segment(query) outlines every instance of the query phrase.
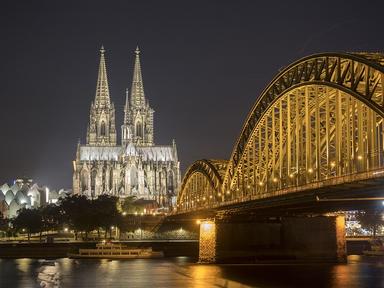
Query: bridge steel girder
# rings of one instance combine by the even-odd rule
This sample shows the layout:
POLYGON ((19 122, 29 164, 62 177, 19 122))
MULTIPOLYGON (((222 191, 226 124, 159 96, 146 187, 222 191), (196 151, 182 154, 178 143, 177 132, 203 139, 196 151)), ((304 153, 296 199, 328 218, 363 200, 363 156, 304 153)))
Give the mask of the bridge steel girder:
POLYGON ((235 172, 251 135, 266 111, 281 97, 295 88, 310 85, 319 85, 332 87, 351 95, 365 104, 382 117, 384 117, 384 55, 376 53, 322 53, 305 57, 293 63, 280 72, 263 91, 254 105, 246 120, 231 156, 224 181, 223 189, 231 179, 235 172))
MULTIPOLYGON (((194 194, 201 194, 208 189, 214 190, 214 195, 212 195, 213 200, 211 201, 216 201, 216 197, 220 197, 220 193, 223 182, 223 173, 220 173, 220 171, 226 171, 227 161, 225 160, 213 160, 203 159, 195 162, 189 167, 183 179, 177 201, 178 210, 182 209, 182 203, 186 204, 190 208, 196 205, 191 205, 186 197, 192 198, 191 200, 200 202, 209 201, 209 199, 203 199, 199 199, 198 195, 191 195, 194 194), (191 190, 189 186, 192 182, 191 190)), ((205 195, 206 198, 207 198, 211 195, 205 195)))
POLYGON ((178 214, 198 209, 197 205, 185 204, 192 199, 187 193, 196 194, 196 185, 200 185, 197 190, 212 189, 217 196, 207 207, 213 208, 303 190, 313 187, 321 187, 323 183, 339 184, 343 181, 352 181, 369 171, 369 177, 377 177, 377 173, 384 173, 384 137, 379 135, 384 134, 384 54, 372 53, 323 53, 306 57, 295 62, 280 72, 263 91, 251 110, 244 124, 229 161, 225 162, 225 171, 218 171, 217 167, 209 160, 200 160, 191 165, 183 179, 178 198, 178 214), (202 175, 203 179, 190 189, 188 185, 202 175), (361 162, 357 161, 364 151, 368 160, 361 162), (291 167, 296 167, 297 178, 294 174, 291 180, 291 167), (279 170, 280 180, 269 172, 279 170), (259 188, 265 185, 270 181, 269 187, 259 188), (298 170, 305 169, 304 173, 298 170))

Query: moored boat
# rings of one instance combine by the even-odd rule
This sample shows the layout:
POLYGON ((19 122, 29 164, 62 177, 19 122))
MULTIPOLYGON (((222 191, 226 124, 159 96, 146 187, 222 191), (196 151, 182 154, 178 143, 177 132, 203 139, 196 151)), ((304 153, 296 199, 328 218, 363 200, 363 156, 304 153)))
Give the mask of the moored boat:
POLYGON ((120 243, 98 243, 95 249, 79 249, 79 253, 68 253, 68 258, 88 258, 111 259, 126 259, 149 258, 157 258, 164 257, 163 251, 153 251, 151 247, 147 248, 130 248, 120 243))

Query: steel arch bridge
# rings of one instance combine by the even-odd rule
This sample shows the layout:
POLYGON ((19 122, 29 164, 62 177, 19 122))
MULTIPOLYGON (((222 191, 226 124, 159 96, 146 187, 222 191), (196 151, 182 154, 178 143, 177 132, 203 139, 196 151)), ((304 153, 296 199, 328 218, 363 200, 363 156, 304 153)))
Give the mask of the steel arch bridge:
POLYGON ((177 202, 177 213, 181 213, 209 207, 218 207, 234 203, 267 198, 332 185, 383 176, 384 170, 384 89, 384 54, 376 53, 324 53, 305 57, 290 65, 278 74, 263 91, 252 108, 244 124, 229 161, 219 160, 199 160, 190 167, 183 179, 177 202))

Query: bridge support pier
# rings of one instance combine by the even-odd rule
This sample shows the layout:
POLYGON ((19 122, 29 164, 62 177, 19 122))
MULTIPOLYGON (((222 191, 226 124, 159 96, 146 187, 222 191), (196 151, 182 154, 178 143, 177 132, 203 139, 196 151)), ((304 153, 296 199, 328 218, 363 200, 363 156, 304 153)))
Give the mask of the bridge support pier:
POLYGON ((253 262, 279 260, 294 261, 292 260, 307 261, 332 262, 344 262, 346 258, 345 225, 345 221, 344 216, 318 216, 316 217, 285 217, 272 221, 240 221, 232 220, 220 221, 219 219, 202 221, 200 227, 199 262, 207 263, 226 262, 253 262))

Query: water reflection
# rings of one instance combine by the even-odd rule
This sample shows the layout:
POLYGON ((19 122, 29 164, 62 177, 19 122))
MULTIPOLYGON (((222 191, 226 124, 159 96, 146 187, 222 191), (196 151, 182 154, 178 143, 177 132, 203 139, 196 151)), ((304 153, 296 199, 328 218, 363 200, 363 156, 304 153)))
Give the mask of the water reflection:
POLYGON ((0 261, 0 287, 117 287, 190 287, 194 288, 201 287, 226 287, 230 288, 261 287, 384 287, 384 258, 366 258, 359 256, 350 256, 347 264, 280 264, 238 265, 205 265, 195 264, 191 259, 183 257, 168 259, 141 259, 126 261, 86 260, 59 259, 49 262, 30 259, 18 259, 14 260, 4 259, 0 261))

